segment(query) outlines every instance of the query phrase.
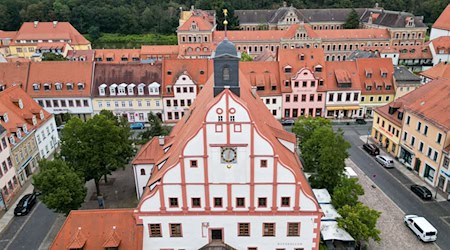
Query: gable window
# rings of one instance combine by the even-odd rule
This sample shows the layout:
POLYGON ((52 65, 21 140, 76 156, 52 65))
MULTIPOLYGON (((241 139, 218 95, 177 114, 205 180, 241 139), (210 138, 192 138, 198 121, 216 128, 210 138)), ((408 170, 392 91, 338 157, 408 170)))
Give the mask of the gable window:
POLYGON ((282 207, 286 207, 290 206, 290 197, 282 197, 281 200, 281 205, 282 207))
POLYGON ((222 199, 221 197, 215 197, 214 200, 214 207, 221 207, 223 206, 222 199))
POLYGON ((230 70, 228 66, 225 66, 223 69, 223 81, 229 81, 230 79, 230 70))
POLYGON ((169 198, 169 206, 172 207, 177 207, 179 206, 178 202, 178 198, 169 198))
POLYGON ((300 223, 298 222, 294 223, 288 223, 288 231, 287 236, 300 236, 300 223))
POLYGON ((191 160, 190 163, 190 167, 193 168, 197 168, 198 167, 197 162, 197 160, 191 160))
POLYGON ((141 175, 145 175, 146 173, 145 169, 141 169, 140 172, 141 175))
POLYGON ((170 237, 182 237, 182 235, 181 224, 177 223, 178 224, 169 224, 170 226, 170 237))
POLYGON ((275 223, 263 223, 263 236, 275 236, 275 223))
POLYGON ((267 166, 267 160, 261 160, 260 163, 260 167, 262 168, 266 168, 267 166))
POLYGON ((192 207, 195 208, 199 208, 201 206, 201 202, 200 198, 192 198, 192 207))
POLYGON ((258 200, 258 207, 267 207, 267 198, 263 197, 259 197, 258 200))
POLYGON ((149 229, 149 236, 152 237, 162 237, 161 229, 161 225, 159 224, 150 224, 148 225, 149 229))
POLYGON ((250 223, 238 223, 238 229, 239 227, 238 236, 250 236, 250 223))
POLYGON ((236 198, 236 207, 245 207, 245 198, 239 197, 240 198, 236 198))

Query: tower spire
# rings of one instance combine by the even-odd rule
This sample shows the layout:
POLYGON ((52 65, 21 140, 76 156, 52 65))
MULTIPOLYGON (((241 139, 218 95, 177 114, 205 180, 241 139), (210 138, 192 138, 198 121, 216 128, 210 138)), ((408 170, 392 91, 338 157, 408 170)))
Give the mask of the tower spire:
POLYGON ((224 19, 223 23, 224 27, 225 35, 224 33, 225 37, 226 39, 227 37, 227 30, 228 20, 227 22, 228 11, 227 9, 223 9, 224 19))

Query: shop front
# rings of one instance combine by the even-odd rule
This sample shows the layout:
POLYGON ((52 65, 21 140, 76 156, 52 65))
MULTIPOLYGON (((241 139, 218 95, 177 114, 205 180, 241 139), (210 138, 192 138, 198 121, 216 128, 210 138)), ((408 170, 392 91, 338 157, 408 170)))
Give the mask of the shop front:
MULTIPOLYGON (((414 157, 414 153, 413 153, 402 145, 401 144, 400 149, 399 157, 398 157, 400 162, 408 168, 411 169, 412 167, 412 160, 414 157)), ((419 159, 416 159, 416 163, 418 160, 421 161, 419 159)), ((420 170, 420 165, 419 168, 420 170)))

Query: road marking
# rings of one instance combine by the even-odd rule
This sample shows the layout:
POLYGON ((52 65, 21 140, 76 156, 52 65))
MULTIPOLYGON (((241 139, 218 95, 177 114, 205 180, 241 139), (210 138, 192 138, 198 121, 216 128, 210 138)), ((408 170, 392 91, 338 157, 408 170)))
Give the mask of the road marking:
POLYGON ((32 216, 35 212, 37 209, 37 208, 41 202, 39 201, 38 201, 32 212, 28 214, 28 217, 21 226, 16 232, 16 233, 11 239, 7 245, 6 244, 5 250, 9 248, 9 247, 18 235, 22 230, 25 225, 30 220, 32 216))

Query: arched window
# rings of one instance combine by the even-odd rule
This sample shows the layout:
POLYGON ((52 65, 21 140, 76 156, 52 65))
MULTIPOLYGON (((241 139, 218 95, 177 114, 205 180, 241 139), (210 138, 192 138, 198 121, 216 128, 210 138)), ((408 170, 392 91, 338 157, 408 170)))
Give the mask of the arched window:
POLYGON ((230 79, 230 70, 228 66, 225 66, 223 69, 223 80, 225 81, 229 81, 230 79))
POLYGON ((140 172, 141 175, 145 175, 146 173, 145 174, 145 169, 141 169, 140 172))

